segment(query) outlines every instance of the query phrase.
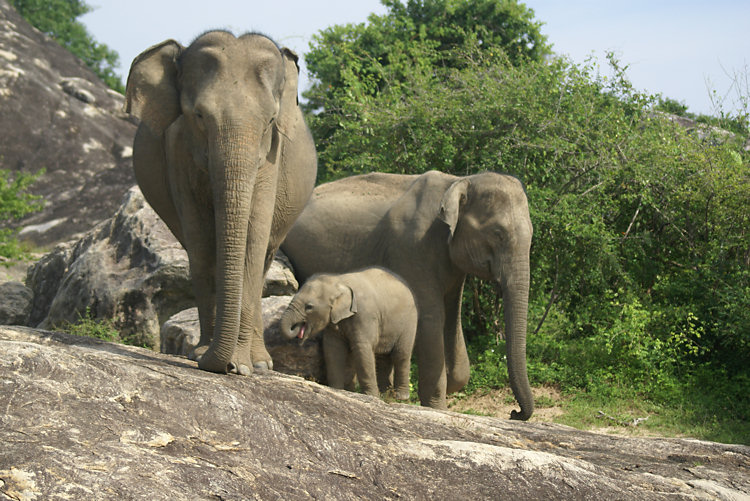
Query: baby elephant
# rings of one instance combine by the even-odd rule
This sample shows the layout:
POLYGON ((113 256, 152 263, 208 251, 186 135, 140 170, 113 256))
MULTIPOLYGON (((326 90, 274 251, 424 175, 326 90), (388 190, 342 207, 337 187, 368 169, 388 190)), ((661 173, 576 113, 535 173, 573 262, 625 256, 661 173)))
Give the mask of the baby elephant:
MULTIPOLYGON (((394 370, 395 398, 402 400, 409 399, 409 381, 410 361, 416 333, 418 314, 411 290, 400 278, 385 269, 373 267, 346 274, 316 274, 308 279, 295 296, 280 320, 281 331, 288 338, 296 337, 302 340, 314 336, 323 331, 323 347, 329 387, 347 389, 352 377, 350 362, 353 362, 361 389, 366 394, 380 396, 376 371, 376 357, 389 365, 379 371, 389 379, 391 365, 394 370)), ((381 380, 381 391, 386 382, 381 380)))

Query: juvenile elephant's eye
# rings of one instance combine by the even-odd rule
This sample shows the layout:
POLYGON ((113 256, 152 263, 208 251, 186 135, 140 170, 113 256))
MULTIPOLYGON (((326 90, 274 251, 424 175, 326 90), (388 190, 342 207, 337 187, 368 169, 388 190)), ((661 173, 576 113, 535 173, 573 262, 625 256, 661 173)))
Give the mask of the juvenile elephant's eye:
POLYGON ((305 306, 305 311, 312 311, 313 307, 314 306, 310 303, 307 303, 305 306))

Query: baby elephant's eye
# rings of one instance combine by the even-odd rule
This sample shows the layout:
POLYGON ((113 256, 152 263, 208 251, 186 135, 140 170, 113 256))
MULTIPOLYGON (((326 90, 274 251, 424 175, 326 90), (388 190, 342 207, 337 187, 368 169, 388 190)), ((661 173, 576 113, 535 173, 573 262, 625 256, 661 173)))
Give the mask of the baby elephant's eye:
POLYGON ((311 303, 307 303, 305 306, 305 311, 311 311, 313 309, 313 305, 311 303))

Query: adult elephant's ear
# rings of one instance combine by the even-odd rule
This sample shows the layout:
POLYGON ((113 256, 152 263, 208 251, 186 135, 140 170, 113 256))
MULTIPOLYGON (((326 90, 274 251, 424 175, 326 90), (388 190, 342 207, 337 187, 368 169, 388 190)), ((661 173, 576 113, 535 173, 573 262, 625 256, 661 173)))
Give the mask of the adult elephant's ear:
POLYGON ((331 321, 334 325, 346 318, 353 316, 357 311, 356 296, 353 290, 349 287, 343 284, 338 284, 332 304, 331 315, 331 321))
POLYGON ((291 103, 291 97, 294 96, 294 105, 299 105, 298 92, 298 80, 299 74, 298 55, 293 51, 285 47, 281 51, 284 59, 285 71, 285 80, 282 97, 291 103))
POLYGON ((183 48, 179 43, 170 39, 147 49, 135 58, 131 66, 127 82, 124 111, 133 115, 138 118, 156 133, 162 133, 181 113, 177 83, 177 59, 183 48))
POLYGON ((280 111, 277 120, 277 129, 284 135, 289 137, 289 130, 294 126, 299 114, 295 112, 299 103, 298 94, 298 78, 299 70, 297 54, 287 47, 280 50, 284 59, 285 71, 285 76, 284 85, 282 91, 280 111))
POLYGON ((450 229, 449 241, 452 239, 459 217, 461 209, 466 202, 468 189, 470 182, 468 179, 460 179, 452 184, 445 192, 441 201, 438 217, 448 225, 450 229))

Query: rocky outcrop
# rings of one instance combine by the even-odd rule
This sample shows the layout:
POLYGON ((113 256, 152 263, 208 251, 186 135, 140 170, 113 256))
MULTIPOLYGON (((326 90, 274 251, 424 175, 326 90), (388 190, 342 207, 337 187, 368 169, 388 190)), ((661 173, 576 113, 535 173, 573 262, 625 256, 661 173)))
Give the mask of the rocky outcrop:
MULTIPOLYGON (((145 201, 138 187, 134 186, 128 191, 115 215, 88 232, 79 241, 60 244, 28 269, 26 283, 33 296, 27 322, 5 322, 49 329, 77 322, 82 316, 99 321, 111 321, 122 337, 130 343, 160 349, 164 353, 187 355, 198 342, 199 328, 186 253, 163 222, 145 201)), ((283 338, 278 329, 278 319, 299 287, 286 257, 279 253, 269 269, 264 285, 263 313, 266 343, 277 370, 321 381, 325 380, 321 344, 319 340, 308 341, 301 348, 297 341, 283 338)))
POLYGON ((89 317, 96 320, 112 320, 121 337, 135 344, 158 348, 161 325, 172 315, 194 305, 186 253, 162 221, 148 205, 137 187, 132 187, 127 193, 120 208, 112 218, 99 224, 75 244, 62 244, 29 269, 26 283, 35 293, 29 325, 50 328, 78 321, 80 317, 89 317))
POLYGON ((26 325, 30 314, 33 294, 31 290, 22 283, 10 281, 0 283, 0 319, 0 325, 26 325))
POLYGON ((549 423, 527 423, 444 412, 400 404, 388 404, 368 396, 333 390, 309 381, 272 372, 256 373, 247 377, 218 375, 198 370, 193 362, 143 349, 26 328, 0 327, 0 444, 0 497, 11 499, 95 498, 100 499, 493 499, 746 499, 750 494, 750 448, 682 439, 629 438, 595 434, 549 423))
POLYGON ((124 194, 135 182, 132 166, 132 145, 136 127, 122 111, 123 96, 111 90, 75 56, 29 24, 4 0, 0 0, 0 129, 0 169, 33 173, 45 168, 45 174, 31 187, 30 192, 45 198, 44 211, 26 217, 16 224, 21 227, 21 238, 39 245, 49 246, 73 238, 114 213, 124 194))

